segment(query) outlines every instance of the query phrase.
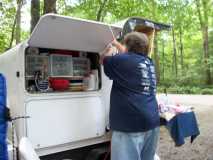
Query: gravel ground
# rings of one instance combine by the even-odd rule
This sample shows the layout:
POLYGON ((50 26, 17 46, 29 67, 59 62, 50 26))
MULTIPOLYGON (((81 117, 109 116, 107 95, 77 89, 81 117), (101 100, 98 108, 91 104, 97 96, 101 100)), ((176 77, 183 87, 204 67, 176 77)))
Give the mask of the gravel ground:
POLYGON ((160 156, 161 160, 213 160, 213 106, 213 96, 197 96, 199 95, 193 96, 171 95, 172 98, 174 98, 183 104, 190 105, 193 107, 196 115, 199 126, 200 132, 201 133, 195 140, 192 144, 190 142, 190 138, 187 138, 184 145, 180 147, 175 147, 173 140, 170 137, 167 130, 163 127, 161 127, 160 134, 159 146, 158 151, 158 155, 160 156))

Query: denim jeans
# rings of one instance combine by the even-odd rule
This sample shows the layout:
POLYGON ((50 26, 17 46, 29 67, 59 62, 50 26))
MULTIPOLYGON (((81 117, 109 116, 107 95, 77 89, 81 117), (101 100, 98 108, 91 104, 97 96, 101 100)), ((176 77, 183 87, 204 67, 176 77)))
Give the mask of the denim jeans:
POLYGON ((126 132, 114 131, 112 132, 111 149, 111 160, 154 160, 154 156, 155 154, 158 141, 159 132, 159 128, 158 127, 154 129, 144 132, 140 132, 130 133, 126 132))

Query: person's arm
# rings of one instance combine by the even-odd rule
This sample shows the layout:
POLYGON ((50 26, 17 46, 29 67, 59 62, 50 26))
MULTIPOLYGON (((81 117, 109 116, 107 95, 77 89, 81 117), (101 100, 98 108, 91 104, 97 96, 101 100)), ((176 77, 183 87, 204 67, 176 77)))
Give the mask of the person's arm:
POLYGON ((116 47, 119 52, 119 53, 123 53, 127 51, 126 47, 119 42, 115 39, 111 42, 112 45, 116 47))
POLYGON ((100 63, 103 64, 103 62, 104 58, 108 56, 112 56, 117 53, 117 51, 120 53, 125 53, 127 51, 126 47, 119 42, 115 39, 110 43, 109 43, 105 49, 101 52, 100 63))
POLYGON ((116 48, 110 44, 101 52, 100 61, 100 62, 104 67, 104 72, 107 76, 108 77, 110 78, 108 79, 114 80, 116 76, 115 75, 114 67, 112 66, 114 66, 114 62, 115 60, 113 55, 116 53, 116 48))
POLYGON ((100 63, 103 64, 103 61, 105 57, 114 56, 112 55, 116 52, 113 46, 112 45, 108 45, 101 53, 100 59, 100 63))

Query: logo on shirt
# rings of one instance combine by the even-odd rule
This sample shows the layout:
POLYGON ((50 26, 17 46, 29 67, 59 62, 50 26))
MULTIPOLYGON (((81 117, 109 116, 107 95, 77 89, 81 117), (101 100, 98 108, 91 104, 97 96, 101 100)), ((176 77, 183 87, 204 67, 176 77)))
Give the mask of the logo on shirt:
POLYGON ((144 60, 143 62, 139 63, 139 64, 138 68, 140 69, 142 77, 141 81, 141 85, 145 87, 143 87, 143 92, 141 93, 149 95, 152 92, 156 93, 156 81, 155 68, 152 63, 148 60, 144 60))

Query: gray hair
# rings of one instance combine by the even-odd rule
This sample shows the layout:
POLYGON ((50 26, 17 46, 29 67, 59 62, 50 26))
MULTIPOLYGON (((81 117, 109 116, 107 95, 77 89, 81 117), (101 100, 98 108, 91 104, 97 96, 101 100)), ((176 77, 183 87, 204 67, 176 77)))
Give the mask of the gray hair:
POLYGON ((130 32, 132 33, 128 33, 124 38, 124 43, 126 46, 128 51, 131 52, 137 53, 141 54, 142 53, 146 55, 148 55, 149 43, 148 37, 143 33, 139 32, 130 32))

